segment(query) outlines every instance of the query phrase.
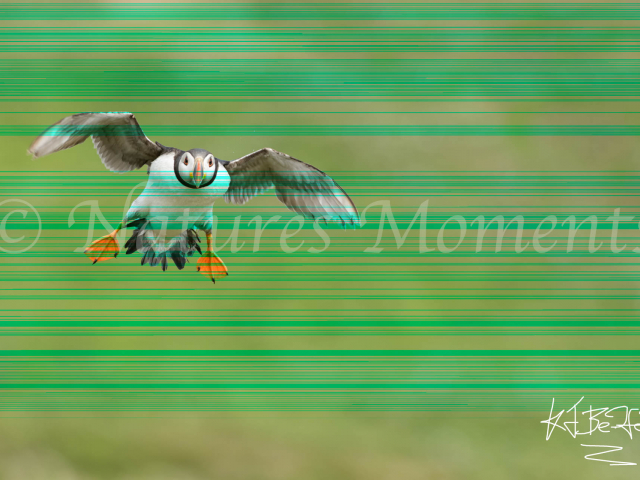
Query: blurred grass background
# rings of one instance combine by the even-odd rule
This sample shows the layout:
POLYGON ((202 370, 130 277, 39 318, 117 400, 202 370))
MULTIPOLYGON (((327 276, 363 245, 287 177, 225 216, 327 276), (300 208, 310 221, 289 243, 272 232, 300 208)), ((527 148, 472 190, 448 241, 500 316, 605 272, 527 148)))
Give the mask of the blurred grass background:
MULTIPOLYGON (((637 405, 637 261, 634 252, 586 254, 586 236, 581 232, 574 254, 566 254, 566 229, 548 237, 559 242, 552 254, 493 252, 494 232, 487 234, 486 253, 475 255, 475 229, 454 254, 418 253, 418 232, 413 230, 400 250, 387 228, 379 255, 363 253, 376 239, 380 210, 369 211, 367 224, 356 232, 328 228, 333 244, 320 255, 306 252, 323 245, 308 224, 293 240, 305 239, 302 251, 284 256, 278 238, 291 217, 271 193, 239 209, 217 201, 222 243, 241 214, 240 240, 248 243, 239 253, 220 248, 232 276, 212 286, 191 269, 165 272, 139 267, 139 258, 121 255, 116 261, 93 267, 77 249, 87 241, 88 210, 76 211, 76 225, 68 226, 69 211, 82 201, 97 200, 109 223, 118 223, 128 192, 145 179, 145 171, 119 176, 105 170, 89 143, 32 163, 24 154, 34 135, 63 116, 82 111, 132 111, 150 138, 182 149, 201 147, 228 161, 268 145, 317 166, 337 179, 361 210, 374 200, 389 200, 403 232, 419 204, 429 198, 428 244, 434 248, 438 228, 450 215, 526 216, 525 242, 545 215, 597 215, 602 225, 597 241, 609 239, 611 225, 606 220, 616 206, 637 215, 637 8, 637 4, 543 3, 348 3, 42 3, 0 3, 2 200, 18 198, 32 203, 41 215, 44 231, 33 250, 1 256, 0 479, 201 479, 308 479, 628 478, 637 467, 614 468, 585 460, 581 441, 559 431, 546 443, 543 421, 554 396, 567 409, 584 394, 598 406, 637 405), (266 231, 260 252, 251 252, 254 229, 247 221, 259 213, 284 215, 266 231), (107 360, 99 352, 164 351, 149 361, 118 355, 107 360), (174 352, 210 349, 206 362, 186 364, 174 352), (263 357, 222 359, 214 355, 224 350, 262 352, 263 357), (223 384, 223 388, 179 388, 199 382, 223 384), (588 352, 631 350, 610 359, 588 352), (374 360, 362 350, 380 350, 388 356, 374 360), (307 351, 307 356, 291 359, 283 351, 307 351), (150 382, 171 383, 171 388, 144 388, 150 382), (396 351, 432 352, 395 358, 396 351), (444 358, 434 354, 438 349, 461 353, 444 358), (246 382, 260 388, 232 388, 233 382, 246 382), (340 384, 325 399, 326 384, 340 384), (313 355, 335 349, 334 357, 313 355), (72 358, 74 349, 92 352, 72 358)), ((585 437, 584 443, 625 446, 613 459, 631 461, 640 457, 634 442, 618 433, 585 437)), ((637 245, 636 222, 625 222, 621 241, 637 245)), ((34 218, 13 224, 16 235, 33 236, 34 218)))

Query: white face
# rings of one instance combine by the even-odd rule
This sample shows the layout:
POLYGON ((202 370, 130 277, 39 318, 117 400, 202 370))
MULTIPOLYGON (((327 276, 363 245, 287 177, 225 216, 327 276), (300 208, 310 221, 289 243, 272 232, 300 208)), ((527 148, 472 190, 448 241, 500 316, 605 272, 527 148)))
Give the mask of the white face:
POLYGON ((178 174, 184 182, 196 188, 203 186, 208 186, 216 171, 216 161, 211 153, 203 157, 199 156, 194 157, 190 152, 185 152, 178 162, 178 174))

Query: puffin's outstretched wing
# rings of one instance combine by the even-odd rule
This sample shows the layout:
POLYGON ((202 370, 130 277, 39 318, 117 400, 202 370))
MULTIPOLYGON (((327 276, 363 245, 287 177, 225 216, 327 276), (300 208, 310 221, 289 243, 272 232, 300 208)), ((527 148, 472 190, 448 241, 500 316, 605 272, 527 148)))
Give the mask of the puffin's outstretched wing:
POLYGON ((290 156, 269 148, 264 148, 224 165, 231 178, 229 188, 225 195, 226 202, 241 205, 271 187, 275 187, 277 198, 290 209, 311 218, 321 218, 340 222, 344 225, 359 225, 360 221, 356 207, 344 190, 327 175, 316 168, 290 156))
POLYGON ((31 145, 28 152, 36 158, 78 145, 91 136, 95 147, 104 165, 110 170, 116 172, 124 172, 134 170, 152 162, 166 149, 147 138, 144 134, 133 114, 126 112, 87 112, 68 116, 46 129, 31 145))

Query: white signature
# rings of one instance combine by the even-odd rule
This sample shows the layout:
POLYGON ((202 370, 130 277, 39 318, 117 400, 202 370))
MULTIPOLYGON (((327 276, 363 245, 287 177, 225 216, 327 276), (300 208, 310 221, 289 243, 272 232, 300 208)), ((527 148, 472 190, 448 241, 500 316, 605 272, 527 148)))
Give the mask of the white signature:
MULTIPOLYGON (((547 425, 546 439, 548 441, 556 428, 570 434, 574 439, 581 435, 591 435, 596 432, 608 433, 616 429, 623 429, 632 440, 634 431, 640 432, 640 409, 624 406, 595 408, 591 406, 578 415, 578 406, 585 397, 581 397, 571 408, 554 413, 555 398, 553 399, 548 419, 540 422, 547 425), (632 423, 632 416, 639 421, 639 423, 632 423), (569 419, 561 422, 563 416, 569 419)), ((593 448, 606 449, 585 455, 584 459, 606 462, 613 466, 638 465, 636 463, 605 459, 600 456, 614 452, 621 451, 624 447, 609 445, 597 445, 581 444, 581 446, 593 448)))

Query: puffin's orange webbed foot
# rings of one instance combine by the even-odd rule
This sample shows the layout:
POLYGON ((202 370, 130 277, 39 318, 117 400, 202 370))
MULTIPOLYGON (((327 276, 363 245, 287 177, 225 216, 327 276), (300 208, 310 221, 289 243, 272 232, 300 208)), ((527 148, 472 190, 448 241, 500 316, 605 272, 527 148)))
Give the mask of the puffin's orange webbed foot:
POLYGON ((197 263, 197 270, 202 274, 208 277, 215 283, 215 279, 221 279, 228 276, 228 271, 221 258, 217 256, 214 252, 207 251, 202 254, 197 263))
POLYGON ((117 257, 120 250, 120 247, 115 237, 117 231, 114 232, 93 242, 84 252, 93 262, 94 264, 101 261, 105 261, 117 257))

